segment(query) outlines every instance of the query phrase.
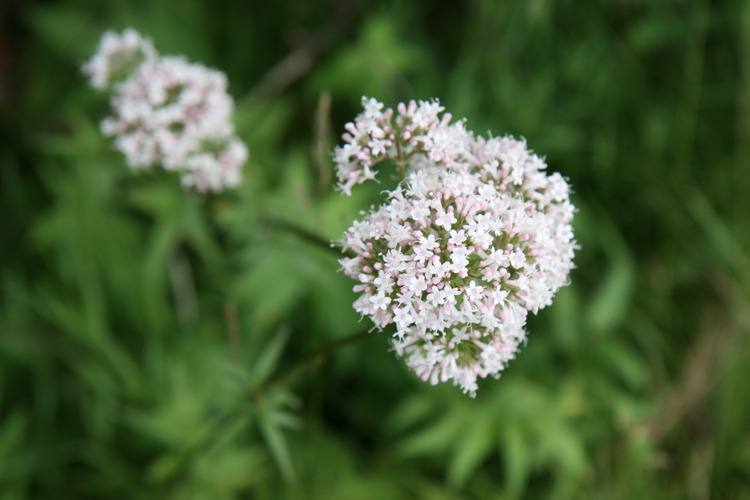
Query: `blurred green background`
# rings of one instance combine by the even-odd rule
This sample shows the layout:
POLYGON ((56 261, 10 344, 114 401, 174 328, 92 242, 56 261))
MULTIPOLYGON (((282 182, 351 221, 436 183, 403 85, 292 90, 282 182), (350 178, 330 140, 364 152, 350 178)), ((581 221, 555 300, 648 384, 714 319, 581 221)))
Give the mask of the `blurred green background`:
POLYGON ((689 0, 379 2, 362 0, 292 1, 9 1, 0 6, 0 214, 0 499, 631 499, 750 499, 750 230, 750 2, 689 0), (368 328, 351 309, 353 283, 337 271, 336 255, 282 229, 274 221, 291 221, 327 239, 337 239, 361 210, 380 200, 379 187, 363 187, 349 199, 332 190, 330 152, 366 94, 393 106, 401 100, 435 98, 476 132, 521 136, 573 185, 579 251, 571 285, 559 291, 554 305, 529 320, 529 342, 499 380, 484 380, 474 401, 452 386, 432 387, 417 380, 389 350, 387 333, 373 335, 288 372, 307 353, 368 328), (180 54, 226 72, 236 104, 236 131, 251 149, 242 187, 223 196, 182 193, 176 178, 158 172, 133 175, 97 130, 108 109, 106 98, 89 89, 78 68, 92 54, 103 30, 132 27, 153 38, 160 53, 180 54))

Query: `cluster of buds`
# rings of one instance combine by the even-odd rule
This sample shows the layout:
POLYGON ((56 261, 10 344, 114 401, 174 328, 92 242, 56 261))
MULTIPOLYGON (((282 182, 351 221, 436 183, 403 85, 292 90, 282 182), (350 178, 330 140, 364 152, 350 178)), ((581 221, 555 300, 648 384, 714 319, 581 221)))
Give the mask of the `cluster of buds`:
POLYGON ((144 169, 159 165, 167 170, 180 172, 183 186, 190 186, 201 192, 216 191, 237 185, 240 180, 240 171, 247 158, 246 145, 235 136, 232 123, 233 101, 227 92, 227 82, 224 74, 199 64, 191 63, 183 57, 159 55, 150 41, 133 30, 127 30, 120 34, 105 32, 95 56, 82 67, 92 86, 99 90, 111 92, 111 104, 113 115, 103 121, 101 127, 103 134, 114 139, 114 146, 124 154, 130 167, 134 169, 144 169))
POLYGON ((450 381, 474 397, 478 378, 499 375, 525 338, 527 311, 535 312, 550 304, 556 291, 567 282, 576 246, 571 225, 574 209, 569 199, 569 186, 560 174, 546 175, 544 160, 529 151, 524 141, 508 137, 484 139, 466 130, 463 122, 453 122, 437 102, 401 103, 395 112, 372 99, 363 99, 366 110, 347 126, 346 144, 335 152, 340 189, 349 194, 352 186, 376 177, 375 166, 386 161, 402 171, 403 179, 384 204, 367 212, 345 232, 342 244, 354 256, 341 259, 344 274, 357 280, 355 310, 371 318, 378 329, 395 323, 394 349, 421 378, 434 384, 450 381))

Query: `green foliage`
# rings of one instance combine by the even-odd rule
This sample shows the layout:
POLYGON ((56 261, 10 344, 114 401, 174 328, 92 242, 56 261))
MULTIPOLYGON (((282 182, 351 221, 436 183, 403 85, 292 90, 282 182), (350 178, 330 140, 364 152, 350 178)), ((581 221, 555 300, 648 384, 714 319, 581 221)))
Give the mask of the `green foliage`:
POLYGON ((0 252, 0 500, 33 498, 286 499, 750 498, 750 317, 750 233, 747 228, 750 145, 750 6, 745 2, 544 1, 396 2, 244 2, 63 0, 2 6, 0 38, 0 212, 4 216, 0 252), (398 100, 435 97, 473 130, 522 135, 575 188, 577 268, 553 305, 529 320, 529 341, 499 380, 484 380, 474 401, 452 387, 432 387, 417 380, 389 350, 386 331, 349 345, 332 344, 371 327, 351 309, 355 295, 326 242, 334 239, 393 182, 366 187, 349 199, 332 190, 329 152, 365 93, 395 105, 398 100), (235 129, 251 150, 242 185, 228 194, 202 196, 180 190, 177 177, 161 172, 131 173, 97 129, 108 107, 78 72, 104 30, 131 26, 149 35, 162 53, 182 54, 226 72, 236 102, 235 129))

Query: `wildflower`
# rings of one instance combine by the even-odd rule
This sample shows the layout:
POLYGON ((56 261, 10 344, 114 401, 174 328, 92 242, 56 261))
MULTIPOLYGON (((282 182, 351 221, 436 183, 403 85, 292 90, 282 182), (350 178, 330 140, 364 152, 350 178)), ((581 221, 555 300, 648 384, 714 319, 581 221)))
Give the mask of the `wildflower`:
POLYGON ((103 134, 114 139, 114 146, 125 155, 128 165, 134 169, 147 169, 159 164, 166 170, 181 172, 183 186, 195 187, 200 192, 221 190, 239 184, 240 170, 247 158, 247 147, 235 136, 232 123, 233 102, 227 91, 227 82, 223 73, 188 61, 183 57, 158 55, 149 41, 129 29, 120 37, 111 33, 104 34, 99 51, 84 67, 84 71, 91 75, 92 83, 114 81, 109 75, 123 73, 121 61, 140 62, 127 76, 114 85, 111 100, 113 115, 102 122, 101 127, 103 134))
MULTIPOLYGON (((405 126, 418 143, 404 156, 391 148, 377 161, 406 159, 404 179, 381 206, 374 208, 344 234, 343 246, 356 256, 341 260, 345 274, 360 282, 356 289, 362 293, 354 303, 355 310, 372 318, 378 329, 395 322, 394 348, 419 377, 432 383, 451 381, 473 397, 477 389, 477 379, 491 375, 497 378, 525 339, 526 315, 550 304, 556 291, 567 282, 575 247, 571 225, 574 208, 570 203, 567 182, 558 174, 546 175, 544 161, 527 149, 524 141, 508 137, 486 139, 474 136, 462 127, 451 132, 448 120, 437 118, 442 109, 435 103, 401 105, 398 118, 385 120, 374 116, 357 120, 351 129, 371 133, 376 127, 403 135, 405 126)), ((383 117, 390 115, 371 100, 366 101, 368 112, 383 117)), ((361 168, 367 158, 363 157, 347 164, 352 171, 361 168)))

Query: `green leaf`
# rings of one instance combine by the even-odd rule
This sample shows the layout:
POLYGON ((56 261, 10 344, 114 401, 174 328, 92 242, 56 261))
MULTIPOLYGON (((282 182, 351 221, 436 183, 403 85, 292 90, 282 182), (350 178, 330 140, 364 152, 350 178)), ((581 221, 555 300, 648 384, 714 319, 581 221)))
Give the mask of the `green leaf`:
POLYGON ((488 414, 478 414, 473 420, 473 424, 464 430, 455 445, 453 453, 448 465, 448 483, 456 487, 463 487, 470 475, 474 473, 482 461, 490 454, 496 443, 495 418, 488 414))
POLYGON ((461 422, 447 415, 433 423, 428 425, 422 430, 414 432, 401 442, 398 449, 407 456, 432 455, 444 454, 449 451, 456 436, 460 435, 461 427, 461 422))
POLYGON ((531 471, 530 459, 528 450, 529 446, 525 441, 523 432, 520 425, 510 421, 503 425, 502 431, 498 435, 498 448, 501 452, 504 463, 505 477, 508 491, 513 498, 520 497, 525 487, 526 481, 531 471))
POLYGON ((254 360, 251 375, 252 384, 256 385, 265 382, 277 366, 282 353, 290 334, 288 328, 281 328, 271 338, 263 350, 254 360))
POLYGON ((268 446, 275 461, 285 479, 290 480, 294 479, 294 470, 289 451, 288 445, 283 433, 280 429, 277 421, 273 419, 273 414, 265 411, 260 414, 259 424, 261 432, 265 441, 268 446))
POLYGON ((623 319, 630 304, 635 284, 635 266, 630 252, 622 237, 612 223, 600 223, 600 240, 603 248, 609 258, 610 265, 607 273, 598 289, 593 295, 588 313, 589 324, 595 332, 608 332, 616 328, 623 319))

